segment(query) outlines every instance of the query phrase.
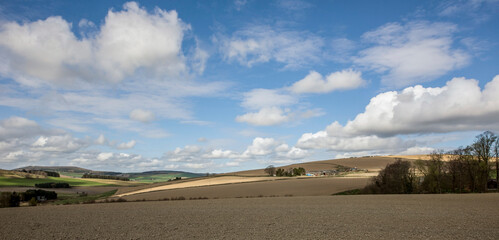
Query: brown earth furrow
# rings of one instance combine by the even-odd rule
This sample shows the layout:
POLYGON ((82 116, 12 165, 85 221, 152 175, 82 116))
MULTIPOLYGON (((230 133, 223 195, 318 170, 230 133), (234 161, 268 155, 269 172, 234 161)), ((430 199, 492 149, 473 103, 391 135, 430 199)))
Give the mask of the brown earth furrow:
POLYGON ((441 195, 373 195, 267 198, 201 200, 193 201, 165 201, 55 206, 29 207, 0 209, 0 228, 1 238, 6 240, 15 239, 497 239, 499 231, 495 224, 499 221, 498 208, 499 194, 443 194, 441 195))

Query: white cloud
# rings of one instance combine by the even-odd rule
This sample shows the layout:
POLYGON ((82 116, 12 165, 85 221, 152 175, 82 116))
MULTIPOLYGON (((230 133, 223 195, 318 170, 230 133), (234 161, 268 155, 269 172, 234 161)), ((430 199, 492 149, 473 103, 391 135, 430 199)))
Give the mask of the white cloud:
POLYGON ((228 162, 224 165, 230 167, 235 167, 240 166, 240 162, 232 161, 234 162, 228 162))
POLYGON ((454 78, 443 87, 437 88, 425 88, 419 85, 407 88, 400 92, 385 92, 371 99, 364 112, 356 116, 354 120, 348 122, 344 128, 347 132, 355 134, 375 134, 381 136, 390 136, 401 134, 441 132, 464 131, 475 130, 479 131, 488 130, 499 130, 497 123, 499 119, 499 75, 486 84, 482 91, 478 85, 478 81, 472 79, 454 78))
POLYGON ((255 138, 250 146, 248 146, 244 153, 241 155, 247 157, 268 155, 273 152, 275 147, 279 144, 275 139, 271 138, 264 138, 259 137, 255 138))
POLYGON ((212 165, 214 164, 210 163, 186 163, 184 164, 183 165, 183 166, 188 168, 197 170, 204 169, 205 169, 211 166, 212 165))
POLYGON ((432 153, 435 149, 431 147, 421 147, 415 146, 417 147, 412 147, 397 154, 404 155, 424 155, 432 153))
POLYGON ((249 2, 246 0, 234 0, 234 6, 237 11, 239 11, 249 2))
POLYGON ((332 53, 329 57, 335 61, 342 63, 346 63, 350 61, 353 51, 356 47, 356 43, 353 41, 346 38, 336 38, 331 41, 331 47, 332 53))
POLYGON ((295 147, 294 146, 290 148, 289 145, 285 144, 281 144, 275 148, 275 151, 278 158, 291 159, 302 159, 308 156, 310 156, 310 152, 306 150, 301 148, 295 147))
MULTIPOLYGON (((129 76, 134 75, 138 69, 152 76, 177 75, 185 71, 186 67, 181 48, 184 32, 190 28, 180 20, 175 11, 165 11, 157 8, 150 14, 133 1, 123 4, 123 10, 116 12, 110 10, 96 37, 78 39, 71 30, 72 24, 59 17, 50 17, 44 20, 19 24, 15 22, 3 23, 0 33, 0 54, 5 61, 0 73, 5 76, 12 77, 17 81, 28 86, 39 86, 43 81, 60 85, 68 86, 77 81, 105 81, 118 82, 129 76)), ((82 20, 79 25, 84 26, 92 25, 87 21, 82 20)))
POLYGON ((244 122, 256 126, 267 126, 278 125, 293 121, 297 122, 304 119, 321 116, 325 113, 320 109, 311 109, 308 107, 304 108, 303 105, 298 103, 298 98, 286 91, 290 89, 254 89, 243 94, 244 98, 241 105, 247 109, 252 110, 258 110, 255 112, 251 112, 236 116, 236 122, 244 122), (296 105, 298 105, 297 109, 291 110, 288 106, 294 106, 296 109, 296 105))
POLYGON ((96 144, 102 145, 106 145, 108 142, 104 135, 102 134, 100 134, 98 138, 95 141, 96 144))
POLYGON ((119 80, 128 75, 132 75, 138 68, 145 67, 159 73, 176 74, 184 70, 185 66, 181 54, 181 47, 184 31, 189 28, 178 17, 176 11, 165 11, 155 7, 154 14, 149 14, 146 10, 139 7, 137 3, 133 2, 128 2, 123 5, 124 10, 120 12, 109 11, 104 24, 101 28, 101 31, 96 40, 98 50, 96 54, 98 60, 98 64, 105 70, 106 77, 115 80, 119 80))
POLYGON ((322 149, 351 154, 357 152, 365 155, 376 154, 409 154, 426 153, 432 149, 426 146, 421 146, 417 140, 403 139, 395 135, 419 134, 426 133, 443 133, 459 131, 470 131, 499 130, 499 94, 499 74, 481 90, 476 79, 454 78, 443 87, 437 88, 425 88, 419 85, 407 88, 399 92, 388 92, 382 93, 371 99, 364 112, 357 115, 355 119, 350 121, 344 126, 335 121, 324 130, 313 133, 304 133, 297 142, 296 147, 304 149, 322 149))
POLYGON ((21 138, 26 137, 35 136, 44 132, 36 122, 25 118, 19 117, 11 117, 0 121, 0 140, 7 140, 15 138, 21 138))
POLYGON ((292 114, 288 108, 284 109, 281 107, 292 105, 297 103, 297 99, 288 93, 278 89, 254 89, 243 94, 244 98, 241 105, 247 109, 254 110, 259 110, 256 112, 250 112, 236 117, 236 122, 245 122, 252 125, 259 126, 268 126, 281 124, 290 121, 292 114))
MULTIPOLYGON (((89 137, 77 138, 64 131, 56 129, 49 129, 43 128, 35 121, 19 117, 11 117, 0 121, 0 162, 5 163, 4 167, 9 166, 13 168, 29 165, 69 165, 68 160, 73 164, 90 167, 94 169, 115 169, 116 167, 125 168, 130 167, 132 170, 136 163, 151 161, 140 156, 141 155, 107 152, 100 152, 92 147, 99 145, 99 150, 103 146, 112 148, 125 149, 131 148, 136 144, 135 140, 119 144, 114 141, 108 141, 102 133, 96 140, 89 137)), ((136 170, 143 169, 138 167, 136 170)))
MULTIPOLYGON (((153 159, 149 161, 144 161, 137 164, 137 166, 142 167, 140 168, 151 169, 157 168, 163 165, 163 162, 157 159, 153 159)), ((177 168, 174 166, 172 166, 170 167, 165 169, 173 169, 177 168)))
POLYGON ((120 149, 129 149, 133 148, 136 144, 136 141, 134 140, 130 140, 132 141, 122 143, 117 145, 117 148, 120 149))
POLYGON ((129 117, 133 120, 145 123, 147 123, 155 120, 155 116, 153 112, 147 110, 139 109, 135 109, 131 111, 129 117))
POLYGON ((341 71, 335 72, 330 74, 325 78, 319 73, 312 71, 304 78, 293 84, 290 88, 291 91, 297 93, 326 93, 331 92, 337 90, 343 90, 354 89, 364 85, 366 81, 361 77, 362 73, 351 69, 347 69, 341 71))
POLYGON ((216 149, 208 153, 203 155, 203 158, 209 158, 220 159, 229 158, 232 156, 234 156, 234 154, 233 152, 229 150, 216 149))
POLYGON ((477 22, 481 22, 489 20, 491 15, 495 14, 499 6, 499 0, 461 0, 459 1, 443 1, 437 9, 439 11, 438 15, 446 17, 451 17, 455 16, 460 17, 466 16, 471 17, 473 21, 477 22))
POLYGON ((243 107, 250 109, 259 109, 264 108, 286 106, 291 105, 296 103, 297 99, 291 95, 288 94, 280 90, 274 89, 262 89, 254 89, 248 92, 244 93, 244 98, 242 104, 243 107))
POLYGON ((292 110, 286 106, 298 105, 298 98, 294 95, 290 94, 286 89, 254 89, 243 94, 244 97, 241 105, 246 108, 253 111, 242 115, 236 116, 236 122, 243 122, 257 126, 267 126, 278 125, 292 121, 300 121, 298 120, 324 115, 321 109, 307 109, 305 110, 298 108, 298 110, 292 110))
POLYGON ((269 108, 263 108, 256 112, 252 113, 248 113, 236 117, 236 122, 245 122, 257 126, 269 126, 281 124, 289 121, 290 117, 286 113, 286 112, 281 109, 277 107, 271 107, 269 108))
POLYGON ((166 153, 165 153, 164 157, 167 161, 174 162, 193 162, 201 160, 200 156, 202 153, 202 148, 198 146, 188 145, 183 148, 177 147, 174 151, 170 151, 166 153))
POLYGON ((284 9, 294 11, 303 11, 304 9, 311 8, 313 5, 310 3, 306 1, 296 0, 278 0, 277 2, 278 6, 279 6, 284 9))
POLYGON ((193 70, 200 74, 202 74, 204 71, 206 67, 206 63, 209 57, 209 56, 208 52, 201 48, 200 45, 199 40, 196 40, 196 46, 194 50, 193 51, 191 58, 191 63, 193 70))
POLYGON ((170 134, 163 129, 157 127, 153 125, 143 126, 137 126, 135 122, 128 119, 114 118, 98 118, 96 117, 92 118, 93 124, 100 124, 108 126, 109 128, 116 129, 121 131, 134 132, 139 134, 144 137, 149 138, 164 138, 169 136, 170 134))
POLYGON ((88 142, 80 139, 74 138, 68 134, 63 135, 46 137, 41 135, 32 145, 31 150, 37 151, 56 152, 74 152, 88 146, 89 144, 88 142))
POLYGON ((112 157, 114 154, 109 152, 107 153, 101 153, 97 155, 97 160, 101 161, 105 161, 112 157))
POLYGON ((397 23, 389 23, 384 25, 373 31, 365 33, 362 37, 366 41, 374 43, 375 45, 359 52, 359 57, 354 59, 354 63, 368 68, 384 74, 382 81, 385 85, 400 87, 422 82, 430 81, 443 75, 450 71, 463 67, 470 61, 470 56, 462 50, 453 48, 453 35, 457 30, 457 25, 446 23, 410 22, 404 25, 397 23))
POLYGON ((91 28, 95 27, 95 24, 93 22, 86 19, 81 19, 78 24, 78 27, 81 28, 85 28, 89 27, 91 28))
POLYGON ((384 138, 373 135, 347 135, 341 125, 336 122, 327 127, 325 130, 314 133, 304 133, 297 142, 296 146, 303 149, 324 149, 332 151, 341 152, 377 151, 383 151, 388 152, 399 151, 408 147, 412 147, 412 145, 416 143, 406 142, 399 138, 395 137, 384 138))
POLYGON ((189 26, 180 20, 175 11, 167 11, 157 8, 149 12, 133 1, 123 5, 123 10, 109 10, 106 18, 94 29, 95 24, 82 18, 79 25, 81 31, 92 30, 92 34, 75 37, 73 25, 60 17, 50 17, 46 19, 30 22, 0 22, 0 76, 16 80, 15 84, 2 83, 0 88, 7 90, 0 95, 0 105, 12 107, 40 115, 53 117, 45 121, 57 127, 80 132, 88 132, 101 125, 116 129, 135 132, 147 137, 161 138, 170 135, 156 124, 140 125, 127 120, 131 118, 137 121, 148 122, 158 119, 173 119, 201 123, 202 121, 193 118, 192 106, 185 98, 193 96, 212 96, 227 88, 227 83, 213 82, 202 83, 194 81, 193 71, 203 73, 208 55, 197 43, 186 57, 183 53, 182 44, 185 33, 189 31, 189 26), (108 84, 120 81, 120 84, 108 84), (189 64, 193 69, 187 69, 189 64))
POLYGON ((310 155, 310 154, 307 150, 296 147, 292 147, 286 154, 285 156, 286 158, 297 159, 302 159, 310 155))
POLYGON ((85 153, 80 153, 75 156, 71 158, 71 165, 101 170, 120 171, 142 171, 146 170, 157 169, 164 165, 162 161, 155 159, 148 159, 136 154, 117 153, 109 152, 103 152, 99 153, 91 152, 83 152, 85 153), (119 166, 119 169, 116 167, 119 166))
POLYGON ((230 37, 220 36, 217 40, 220 44, 220 49, 225 58, 230 61, 235 60, 241 64, 250 67, 256 64, 273 61, 285 64, 285 68, 294 68, 307 65, 313 62, 318 62, 321 58, 322 53, 321 48, 324 44, 324 40, 320 37, 308 32, 288 31, 276 29, 266 26, 252 26, 236 32, 230 37))

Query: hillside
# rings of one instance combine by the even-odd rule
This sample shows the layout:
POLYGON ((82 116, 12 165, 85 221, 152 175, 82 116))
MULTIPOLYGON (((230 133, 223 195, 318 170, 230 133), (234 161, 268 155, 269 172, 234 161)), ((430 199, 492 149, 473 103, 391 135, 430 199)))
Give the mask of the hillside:
MULTIPOLYGON (((370 157, 349 158, 341 159, 337 159, 317 161, 302 163, 295 164, 282 166, 274 166, 277 168, 281 168, 286 169, 303 167, 307 172, 314 171, 320 171, 335 170, 342 166, 352 168, 362 169, 367 170, 372 172, 376 172, 384 168, 388 164, 392 163, 396 161, 396 157, 374 156, 370 157)), ((253 170, 243 171, 223 174, 226 175, 249 176, 259 176, 266 175, 263 169, 257 169, 253 170)), ((418 159, 413 157, 411 158, 404 158, 404 160, 413 161, 418 159)), ((403 156, 398 156, 399 158, 403 158, 403 156)))
MULTIPOLYGON (((394 157, 371 156, 373 157, 365 157, 327 160, 302 163, 275 167, 286 169, 304 167, 308 173, 319 173, 323 171, 327 171, 356 168, 361 171, 343 172, 322 177, 316 176, 286 177, 270 177, 261 169, 243 171, 221 174, 214 176, 183 181, 156 184, 134 188, 120 189, 115 196, 124 198, 128 200, 138 200, 142 199, 155 200, 166 198, 174 198, 179 196, 192 197, 226 198, 243 197, 268 196, 274 195, 279 196, 289 195, 298 196, 312 196, 329 195, 348 190, 359 188, 363 188, 369 181, 370 177, 374 176, 388 164, 395 162, 398 159, 394 157)), ((420 158, 412 157, 403 160, 414 161, 420 158)))
POLYGON ((191 173, 189 172, 164 170, 160 171, 155 171, 137 172, 127 173, 107 171, 99 171, 93 170, 72 166, 27 166, 25 167, 21 167, 13 170, 35 170, 50 171, 57 172, 63 176, 77 178, 81 178, 84 173, 89 173, 97 175, 118 176, 126 177, 133 181, 140 182, 148 183, 157 182, 163 182, 167 181, 171 179, 180 178, 191 178, 203 176, 206 174, 191 173))

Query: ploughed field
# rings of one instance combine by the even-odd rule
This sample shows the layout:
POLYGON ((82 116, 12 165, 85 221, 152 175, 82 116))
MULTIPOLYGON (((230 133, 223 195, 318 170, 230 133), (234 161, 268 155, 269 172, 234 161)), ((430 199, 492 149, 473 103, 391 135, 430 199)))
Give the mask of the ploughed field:
POLYGON ((199 200, 132 202, 52 206, 12 208, 0 209, 0 232, 3 239, 180 239, 338 239, 497 239, 499 229, 496 224, 499 220, 498 207, 499 193, 481 194, 400 195, 367 195, 245 198, 199 200))
POLYGON ((215 177, 217 178, 203 180, 210 181, 214 185, 202 186, 195 186, 196 181, 187 182, 193 186, 189 187, 172 188, 182 184, 174 184, 139 190, 143 192, 129 192, 121 194, 118 192, 117 196, 130 201, 139 200, 158 200, 166 198, 176 198, 180 197, 191 198, 241 198, 279 196, 311 196, 330 195, 344 191, 364 187, 370 179, 366 178, 332 177, 289 178, 273 178, 269 177, 265 178, 270 180, 262 180, 258 178, 250 177, 241 177, 241 181, 254 179, 260 181, 248 182, 237 182, 225 184, 216 184, 220 182, 225 182, 225 178, 237 179, 239 177, 215 177), (171 189, 164 189, 164 187, 171 187, 171 189))
POLYGON ((377 171, 383 168, 388 164, 397 160, 395 158, 385 157, 363 157, 359 158, 338 159, 312 162, 291 165, 282 167, 285 169, 302 167, 309 171, 317 171, 337 169, 339 166, 356 167, 360 169, 370 170, 368 173, 361 172, 351 173, 341 177, 302 177, 298 178, 282 177, 272 177, 266 176, 263 169, 223 174, 216 177, 200 178, 165 183, 161 183, 149 186, 141 186, 133 188, 122 188, 116 193, 115 197, 120 197, 129 200, 157 200, 167 198, 175 198, 179 197, 194 198, 239 198, 265 196, 320 196, 329 195, 347 190, 363 188, 369 181, 371 177, 377 175, 377 171))

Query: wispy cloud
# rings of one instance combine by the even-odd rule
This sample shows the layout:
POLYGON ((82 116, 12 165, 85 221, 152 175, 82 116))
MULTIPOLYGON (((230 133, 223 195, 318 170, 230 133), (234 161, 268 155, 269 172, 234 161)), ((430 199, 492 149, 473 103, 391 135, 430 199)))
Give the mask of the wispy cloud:
POLYGON ((306 32, 284 30, 262 25, 254 25, 235 32, 230 36, 219 35, 216 39, 220 45, 220 50, 226 60, 231 61, 236 61, 243 65, 250 67, 257 64, 273 61, 284 64, 284 68, 296 68, 305 66, 319 62, 322 58, 322 53, 321 48, 324 44, 324 39, 312 33, 306 32))
POLYGON ((383 74, 382 81, 385 85, 396 87, 401 87, 423 82, 431 81, 453 70, 458 69, 468 64, 470 60, 470 55, 461 49, 457 49, 453 47, 454 40, 453 35, 457 30, 457 26, 449 23, 411 22, 404 25, 397 23, 392 23, 386 24, 373 31, 365 33, 362 37, 366 42, 373 43, 374 45, 359 52, 359 56, 354 59, 354 63, 383 74))

